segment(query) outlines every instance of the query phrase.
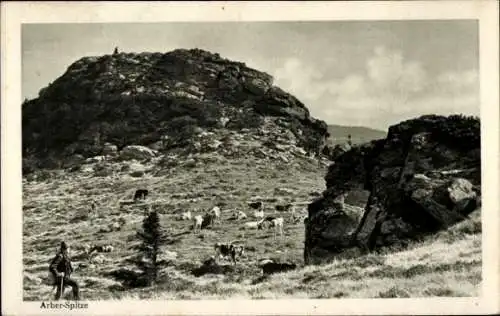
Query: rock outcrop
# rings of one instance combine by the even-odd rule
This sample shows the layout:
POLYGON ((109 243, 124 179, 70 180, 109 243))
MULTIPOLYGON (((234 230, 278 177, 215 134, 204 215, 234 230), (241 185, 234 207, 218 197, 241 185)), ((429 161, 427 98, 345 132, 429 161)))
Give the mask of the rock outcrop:
POLYGON ((380 247, 392 245, 404 246, 408 240, 443 229, 466 218, 470 212, 474 211, 480 202, 480 121, 476 118, 457 116, 446 117, 430 115, 403 122, 390 128, 387 138, 356 146, 339 156, 330 167, 325 179, 327 188, 321 197, 308 206, 309 215, 306 224, 306 231, 304 257, 306 263, 311 264, 325 262, 336 256, 355 255, 380 247), (347 212, 338 202, 338 197, 352 190, 366 190, 370 192, 366 206, 362 213, 356 212, 347 212))
MULTIPOLYGON (((22 107, 23 153, 25 166, 34 158, 39 165, 56 168, 61 159, 79 154, 86 158, 117 152, 130 145, 146 146, 167 152, 173 149, 190 147, 197 151, 195 136, 205 132, 215 132, 224 128, 258 136, 262 128, 287 132, 292 134, 297 146, 308 152, 317 153, 322 149, 328 136, 326 123, 313 118, 306 107, 295 97, 273 85, 272 76, 248 67, 243 63, 227 60, 218 55, 199 49, 179 49, 166 53, 119 53, 97 57, 85 57, 72 64, 62 76, 40 91, 38 98, 24 102, 22 107), (111 143, 117 148, 109 148, 111 143)), ((208 145, 208 150, 217 150, 217 142, 208 145)))

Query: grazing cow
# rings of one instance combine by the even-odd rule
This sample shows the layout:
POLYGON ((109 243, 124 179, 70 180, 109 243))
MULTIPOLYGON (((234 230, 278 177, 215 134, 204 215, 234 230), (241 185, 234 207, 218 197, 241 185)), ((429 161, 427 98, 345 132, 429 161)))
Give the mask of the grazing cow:
POLYGON ((91 212, 92 213, 94 213, 96 211, 97 207, 97 202, 93 199, 91 202, 90 206, 91 212))
MULTIPOLYGON (((240 228, 240 230, 244 230, 244 231, 253 229, 258 230, 256 229, 261 229, 262 221, 261 219, 261 221, 257 221, 247 222, 243 224, 240 228)), ((245 235, 245 232, 243 232, 243 239, 245 235)))
POLYGON ((307 208, 303 208, 299 211, 296 210, 295 207, 292 210, 291 215, 291 219, 290 219, 292 223, 296 223, 301 222, 308 216, 307 213, 308 213, 307 208))
POLYGON ((255 218, 259 218, 263 219, 264 217, 264 210, 260 209, 262 210, 255 210, 253 216, 255 218))
POLYGON ((292 223, 298 223, 296 222, 300 221, 303 216, 299 213, 295 211, 293 211, 290 218, 292 223))
POLYGON ((279 231, 281 237, 283 237, 283 229, 284 219, 281 217, 280 217, 272 220, 271 221, 272 227, 274 227, 274 239, 276 239, 277 232, 279 231))
POLYGON ((237 220, 246 219, 247 217, 247 216, 244 212, 240 211, 238 212, 237 212, 235 216, 237 220))
POLYGON ((259 223, 259 225, 258 229, 267 228, 272 226, 272 221, 277 217, 271 216, 266 216, 266 217, 262 219, 259 223))
POLYGON ((255 209, 263 209, 263 202, 259 201, 257 202, 249 202, 248 205, 250 208, 255 209))
POLYGON ((245 229, 258 229, 260 228, 263 221, 261 220, 262 221, 257 221, 247 222, 243 224, 242 228, 245 229))
POLYGON ((274 229, 274 238, 275 240, 278 231, 279 231, 281 236, 283 236, 283 229, 284 219, 281 217, 277 218, 272 216, 267 216, 267 217, 260 221, 258 225, 258 229, 262 229, 264 225, 264 224, 269 223, 269 227, 273 227, 274 229))
POLYGON ((214 256, 211 256, 211 257, 203 261, 203 265, 206 266, 211 266, 216 264, 216 260, 214 256))
POLYGON ((92 252, 96 251, 100 253, 107 252, 112 252, 114 249, 114 247, 110 245, 95 245, 97 246, 93 246, 88 252, 89 256, 92 252))
POLYGON ((233 264, 236 264, 237 258, 242 256, 244 252, 244 247, 240 245, 235 245, 231 243, 227 244, 215 243, 214 248, 218 257, 226 257, 230 256, 233 262, 233 264))
POLYGON ((203 219, 204 218, 200 215, 197 215, 193 217, 194 226, 193 227, 193 232, 200 231, 202 227, 203 219))
POLYGON ((263 259, 259 261, 259 265, 261 268, 264 264, 268 263, 271 263, 276 262, 272 259, 263 259))
POLYGON ((215 215, 213 213, 209 212, 210 213, 205 213, 202 218, 202 222, 201 227, 202 229, 214 224, 215 219, 215 215))
POLYGON ((277 218, 273 216, 267 216, 264 218, 263 219, 264 222, 267 221, 271 222, 272 221, 277 218))
POLYGON ((275 205, 275 207, 276 211, 281 212, 287 212, 294 207, 293 206, 293 205, 289 203, 290 204, 280 205, 275 205))
POLYGON ((185 212, 184 211, 181 215, 181 220, 191 220, 192 216, 191 212, 189 211, 185 212))
POLYGON ((281 263, 273 261, 274 260, 269 260, 262 264, 261 262, 260 266, 264 275, 267 275, 275 273, 284 272, 296 269, 297 265, 294 263, 281 263))
POLYGON ((221 215, 221 211, 219 207, 217 205, 210 210, 209 214, 213 215, 213 220, 214 224, 216 222, 220 223, 221 215))
POLYGON ((139 189, 135 192, 133 200, 136 201, 140 199, 145 200, 149 192, 147 189, 139 189))

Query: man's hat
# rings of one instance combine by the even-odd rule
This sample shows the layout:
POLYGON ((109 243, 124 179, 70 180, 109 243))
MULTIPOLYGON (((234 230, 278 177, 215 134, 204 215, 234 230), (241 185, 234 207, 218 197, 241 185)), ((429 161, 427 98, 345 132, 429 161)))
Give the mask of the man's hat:
POLYGON ((66 243, 63 241, 62 240, 60 247, 60 249, 63 251, 68 249, 66 248, 68 248, 66 243))

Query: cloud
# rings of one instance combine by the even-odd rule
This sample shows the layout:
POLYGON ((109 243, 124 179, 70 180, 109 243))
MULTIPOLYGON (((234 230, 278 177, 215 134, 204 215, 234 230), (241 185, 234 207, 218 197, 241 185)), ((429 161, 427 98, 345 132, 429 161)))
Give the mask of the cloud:
POLYGON ((444 91, 453 92, 462 91, 465 89, 478 89, 478 72, 475 70, 468 70, 460 72, 455 71, 451 71, 440 74, 437 78, 438 83, 440 88, 444 91))
POLYGON ((279 85, 286 87, 291 91, 296 91, 305 99, 313 100, 318 98, 325 92, 325 88, 324 84, 321 84, 321 72, 311 66, 306 66, 297 58, 290 58, 285 61, 285 64, 274 73, 275 82, 279 85))
POLYGON ((454 70, 431 76, 419 61, 405 59, 401 52, 389 50, 381 46, 374 48, 373 52, 366 60, 364 71, 350 74, 342 78, 335 78, 321 70, 328 69, 328 60, 324 61, 321 68, 312 61, 305 62, 297 58, 290 58, 278 69, 274 73, 276 84, 295 95, 308 106, 313 115, 330 123, 349 125, 360 125, 384 129, 403 120, 426 114, 449 114, 462 113, 472 115, 479 115, 478 75, 476 70, 456 71, 454 70))
POLYGON ((374 87, 378 92, 383 91, 387 91, 393 93, 402 93, 409 94, 413 92, 419 92, 425 88, 426 72, 418 62, 412 61, 405 61, 400 51, 389 51, 384 47, 376 47, 374 56, 370 57, 367 62, 367 75, 374 87))

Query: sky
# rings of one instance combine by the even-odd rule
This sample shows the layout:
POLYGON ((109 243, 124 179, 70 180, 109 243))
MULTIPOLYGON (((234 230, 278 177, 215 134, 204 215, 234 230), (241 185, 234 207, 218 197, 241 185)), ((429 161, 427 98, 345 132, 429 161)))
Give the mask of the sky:
POLYGON ((398 122, 425 114, 454 114, 479 115, 479 66, 478 23, 473 20, 457 20, 439 21, 424 20, 420 21, 316 21, 278 22, 201 22, 74 24, 24 24, 22 28, 22 97, 30 99, 38 96, 38 91, 63 74, 71 63, 85 56, 95 56, 111 53, 116 45, 123 52, 166 52, 179 48, 201 48, 235 61, 245 62, 248 66, 268 73, 274 77, 274 84, 295 96, 309 108, 311 115, 332 124, 370 127, 383 130, 398 122))

